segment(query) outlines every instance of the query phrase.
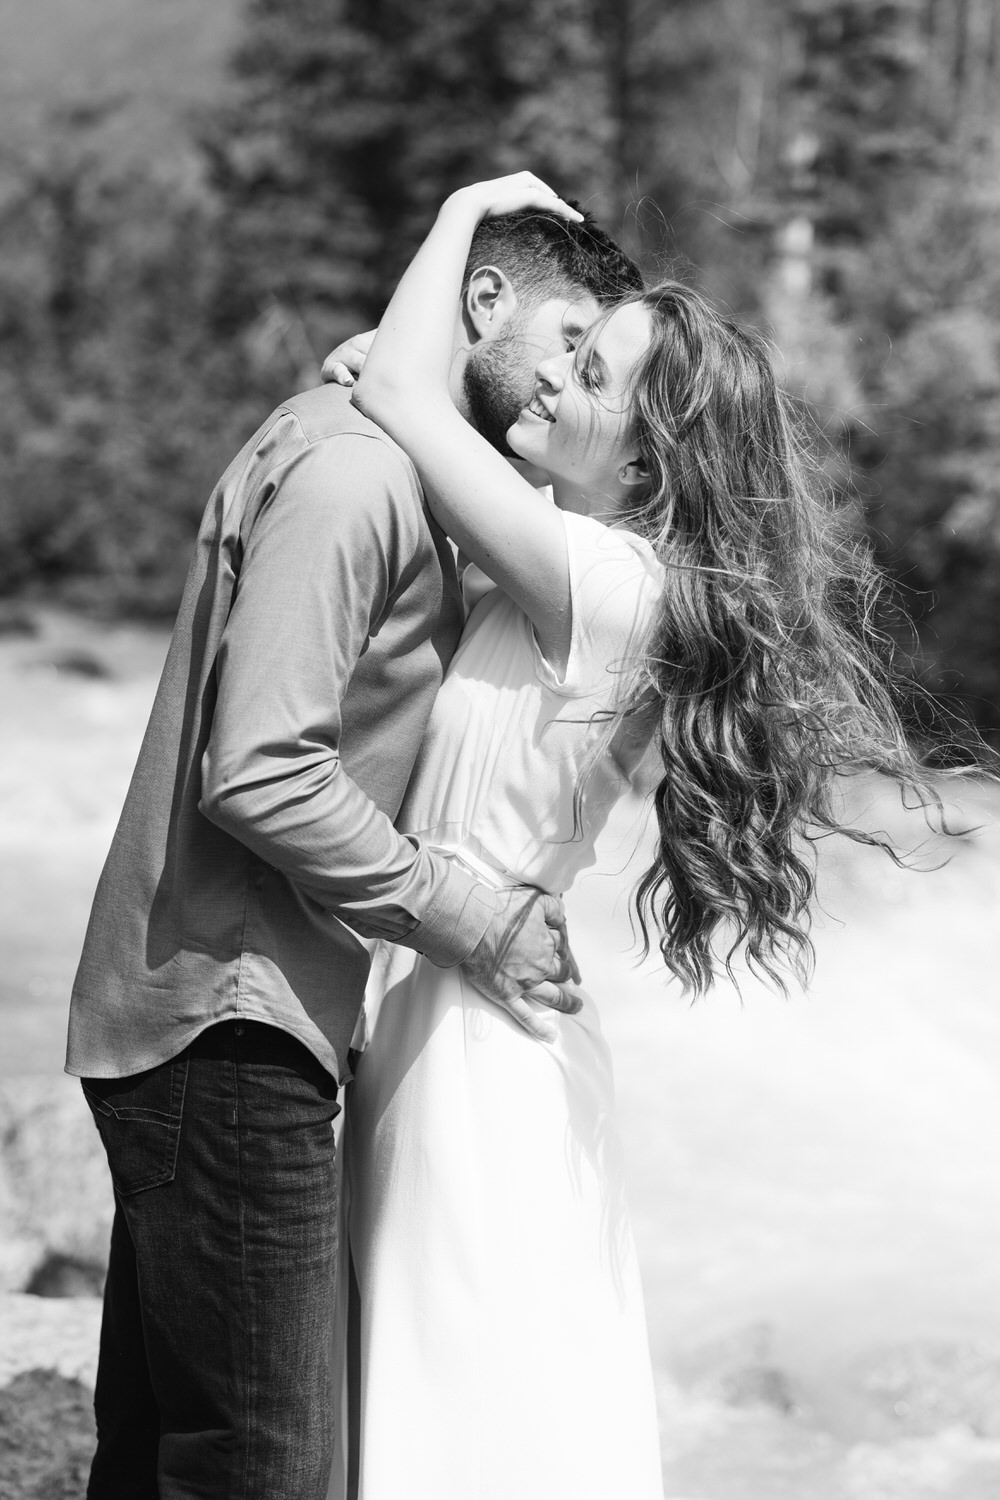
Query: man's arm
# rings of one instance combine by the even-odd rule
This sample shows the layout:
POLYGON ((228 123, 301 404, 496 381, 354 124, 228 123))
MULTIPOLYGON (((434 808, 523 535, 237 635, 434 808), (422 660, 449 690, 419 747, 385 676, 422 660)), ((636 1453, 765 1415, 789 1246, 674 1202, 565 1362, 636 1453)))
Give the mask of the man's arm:
POLYGON ((304 447, 265 481, 265 494, 247 538, 233 605, 217 658, 217 699, 203 767, 201 811, 365 935, 404 941, 427 921, 421 936, 436 963, 456 964, 477 944, 492 913, 491 893, 461 872, 451 871, 396 833, 390 820, 345 772, 340 757, 341 703, 360 655, 396 587, 401 557, 414 546, 418 504, 403 463, 376 440, 362 435, 343 435, 304 447))
MULTIPOLYGON (((363 435, 343 435, 306 446, 264 481, 261 502, 245 545, 235 597, 217 657, 217 699, 202 768, 201 812, 362 934, 412 945, 442 967, 461 963, 482 948, 498 908, 498 894, 457 866, 398 834, 388 818, 345 771, 340 756, 341 704, 360 654, 392 598, 402 563, 413 554, 421 503, 404 463, 377 440, 363 435)), ((563 971, 553 956, 558 941, 542 907, 514 935, 498 976, 503 990, 549 980, 563 971)))

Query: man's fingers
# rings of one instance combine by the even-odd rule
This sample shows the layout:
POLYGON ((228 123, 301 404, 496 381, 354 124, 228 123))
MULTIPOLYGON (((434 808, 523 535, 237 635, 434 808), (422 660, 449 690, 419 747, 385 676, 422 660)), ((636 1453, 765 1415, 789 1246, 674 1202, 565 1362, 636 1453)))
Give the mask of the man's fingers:
POLYGON ((557 983, 545 980, 538 983, 525 990, 524 998, 543 1004, 549 1008, 565 1014, 577 1014, 583 1007, 583 994, 574 986, 567 983, 557 983))
POLYGON ((327 355, 322 366, 322 378, 324 382, 352 386, 362 370, 368 353, 374 340, 376 329, 354 335, 341 343, 327 355))
POLYGON ((552 962, 547 972, 539 975, 538 980, 526 981, 525 988, 534 988, 539 982, 547 982, 562 986, 568 982, 580 983, 580 977, 572 956, 567 950, 561 949, 554 954, 552 962))
POLYGON ((569 979, 578 984, 581 982, 581 974, 574 955, 570 946, 568 931, 566 927, 550 929, 555 939, 554 954, 557 964, 557 970, 549 976, 561 982, 569 979))
POLYGON ((547 893, 541 893, 537 898, 546 925, 551 927, 565 930, 566 926, 565 908, 560 898, 547 893))
POLYGON ((569 947, 562 901, 556 896, 522 887, 508 887, 498 894, 498 909, 492 925, 464 966, 469 978, 491 998, 504 1006, 516 1021, 538 1039, 552 1040, 551 1023, 539 1017, 539 1006, 572 1014, 580 1010, 582 1001, 572 988, 580 984, 580 973, 569 947))
POLYGON ((570 946, 567 927, 551 928, 555 939, 554 954, 557 966, 549 977, 559 982, 570 980, 579 985, 583 981, 577 962, 570 946))
POLYGON ((336 383, 343 386, 351 386, 355 383, 353 374, 344 363, 332 356, 328 356, 322 367, 322 378, 325 383, 336 383))

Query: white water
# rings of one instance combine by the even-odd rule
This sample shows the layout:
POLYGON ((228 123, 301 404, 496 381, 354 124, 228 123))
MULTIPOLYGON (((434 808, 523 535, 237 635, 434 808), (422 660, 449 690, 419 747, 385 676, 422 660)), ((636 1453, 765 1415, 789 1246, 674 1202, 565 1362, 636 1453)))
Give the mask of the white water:
MULTIPOLYGON (((569 901, 575 946, 614 1050, 654 1353, 661 1380, 667 1492, 705 1500, 981 1500, 1000 1495, 1000 847, 997 795, 982 792, 976 815, 989 825, 980 839, 959 841, 950 866, 931 875, 901 872, 876 853, 824 849, 824 903, 815 984, 783 1001, 747 980, 742 1004, 726 986, 690 1008, 649 964, 639 973, 629 963, 623 866, 634 842, 634 810, 622 809, 601 848, 605 873, 586 877, 569 901)), ((62 1059, 66 998, 92 890, 137 749, 165 643, 162 634, 88 626, 67 616, 49 615, 43 637, 0 640, 4 735, 0 755, 0 1015, 4 1035, 0 1073, 58 1073, 62 1059), (54 669, 52 660, 69 649, 88 652, 114 674, 98 681, 54 669)), ((917 841, 920 826, 880 799, 868 809, 868 822, 917 841)))

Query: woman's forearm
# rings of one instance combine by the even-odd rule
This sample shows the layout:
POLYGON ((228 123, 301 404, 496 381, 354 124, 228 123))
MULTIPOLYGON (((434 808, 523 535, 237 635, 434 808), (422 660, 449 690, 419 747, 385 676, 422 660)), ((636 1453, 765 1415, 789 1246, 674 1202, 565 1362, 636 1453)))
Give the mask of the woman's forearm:
POLYGON ((449 379, 459 298, 471 240, 481 216, 480 206, 460 191, 445 201, 432 228, 397 287, 379 325, 377 335, 355 389, 355 399, 360 408, 393 433, 393 414, 401 401, 411 400, 415 392, 449 401, 449 379))
MULTIPOLYGON (((465 419, 452 401, 450 381, 463 276, 473 234, 481 218, 535 208, 569 218, 581 216, 529 172, 459 190, 445 202, 434 225, 392 297, 353 393, 355 404, 393 437, 412 460, 438 522, 524 611, 534 625, 543 651, 553 663, 565 662, 571 618, 565 526, 557 510, 545 503, 465 419)), ((495 334, 503 319, 496 318, 490 331, 495 334)))

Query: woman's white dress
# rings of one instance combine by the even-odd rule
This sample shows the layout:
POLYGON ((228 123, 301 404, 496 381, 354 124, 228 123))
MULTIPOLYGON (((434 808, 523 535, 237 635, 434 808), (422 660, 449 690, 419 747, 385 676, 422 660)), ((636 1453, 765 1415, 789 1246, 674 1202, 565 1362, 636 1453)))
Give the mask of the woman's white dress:
MULTIPOLYGON (((461 976, 399 949, 384 950, 367 1045, 348 1096, 344 1187, 358 1309, 354 1427, 359 1500, 660 1500, 662 1493, 655 1406, 642 1296, 626 1205, 610 1060, 593 1000, 575 1017, 555 1016, 559 1039, 552 1046, 533 1039, 461 976)), ((653 551, 639 538, 584 517, 565 514, 573 615, 571 654, 563 681, 540 655, 528 620, 502 592, 491 589, 474 608, 436 704, 400 826, 468 863, 498 885, 517 882, 561 893, 594 858, 594 841, 626 783, 609 752, 606 718, 663 583, 653 551)), ((337 1474, 330 1495, 347 1494, 345 1478, 337 1474)))

